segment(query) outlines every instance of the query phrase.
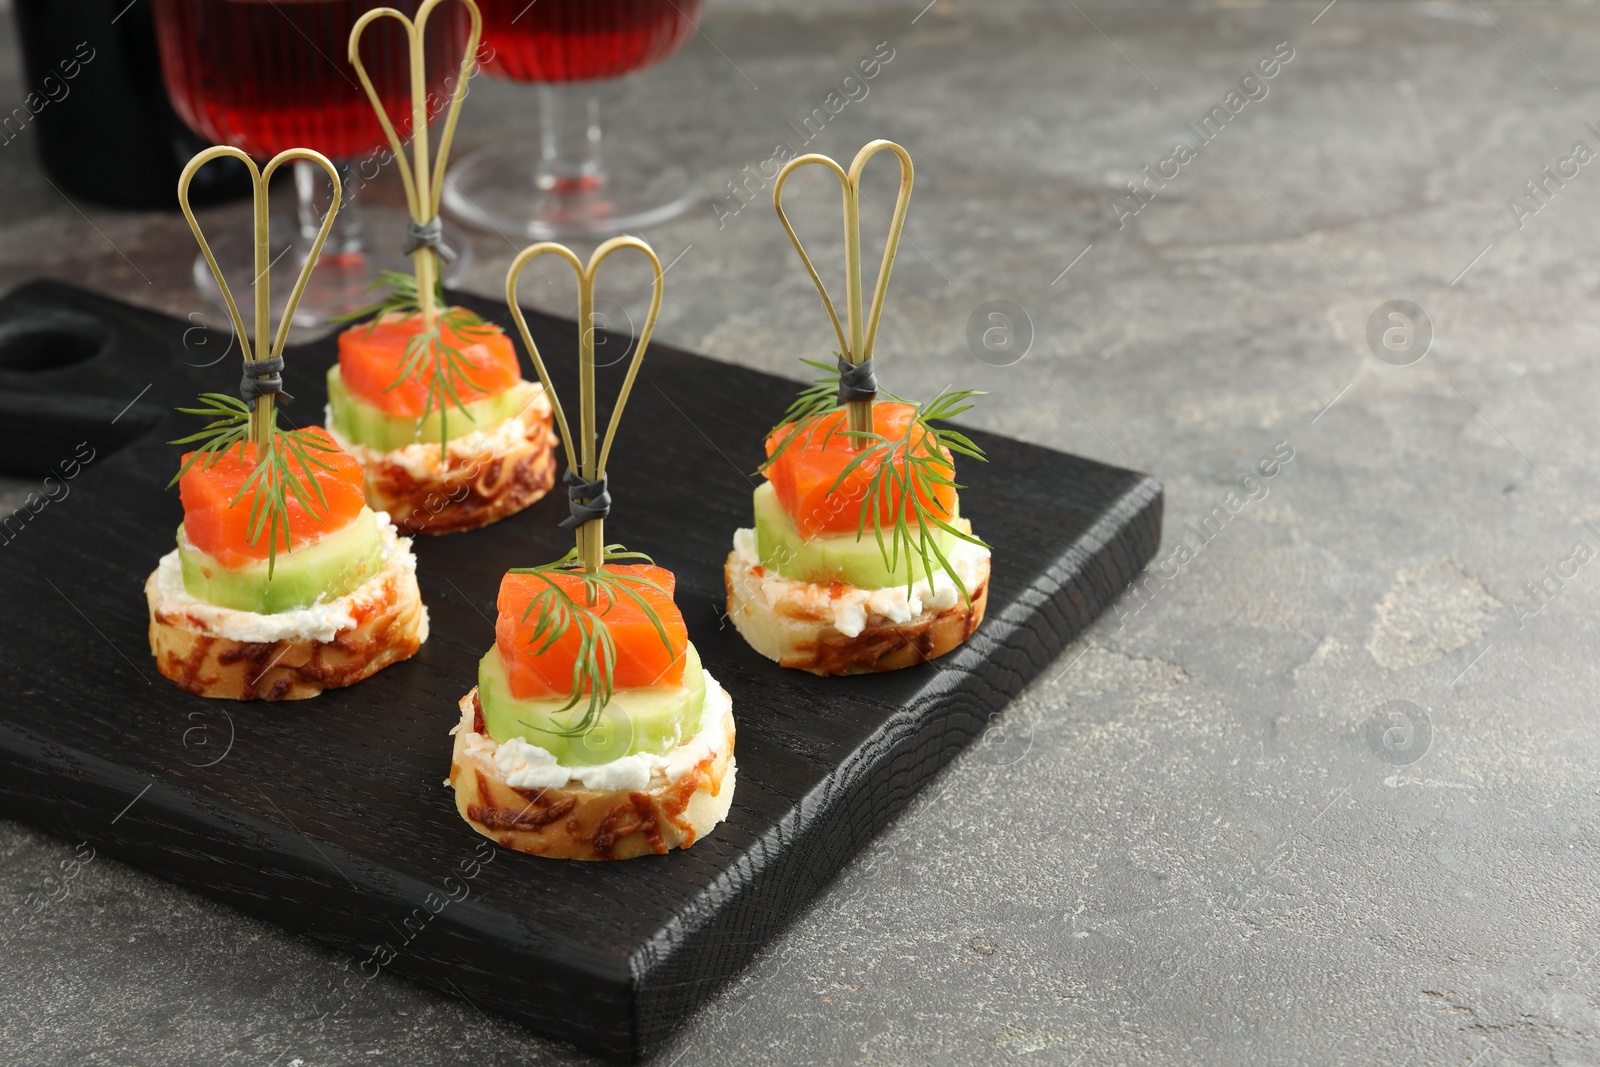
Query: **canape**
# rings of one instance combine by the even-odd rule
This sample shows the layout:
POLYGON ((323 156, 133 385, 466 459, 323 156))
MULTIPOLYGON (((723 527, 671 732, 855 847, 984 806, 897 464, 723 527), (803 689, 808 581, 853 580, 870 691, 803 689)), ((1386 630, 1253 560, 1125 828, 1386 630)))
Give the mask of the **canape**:
POLYGON ((171 443, 193 445, 170 484, 177 484, 184 514, 175 549, 164 556, 145 583, 151 646, 159 672, 187 691, 214 698, 279 700, 312 697, 327 688, 347 686, 415 653, 428 635, 428 616, 420 597, 409 541, 399 537, 388 516, 365 505, 360 465, 321 428, 280 429, 278 401, 292 402, 282 385, 283 349, 299 297, 333 222, 341 191, 336 169, 325 157, 303 148, 282 152, 261 169, 236 147, 207 148, 190 162, 179 179, 178 199, 224 297, 244 359, 239 397, 203 393, 197 406, 178 410, 209 419, 202 430, 171 443), (239 159, 252 173, 257 207, 256 254, 258 269, 255 329, 250 334, 187 200, 189 183, 199 167, 219 156, 239 159), (298 158, 315 162, 333 181, 334 197, 275 334, 270 328, 265 204, 269 179, 281 164, 298 158))
POLYGON ((865 456, 854 447, 841 409, 779 425, 767 439, 766 481, 754 491, 754 526, 736 531, 725 569, 728 616, 753 649, 782 665, 829 676, 899 669, 935 658, 962 644, 980 625, 987 603, 990 552, 960 514, 950 450, 927 424, 928 414, 907 403, 879 402, 873 404, 874 446, 865 456), (910 468, 923 483, 914 495, 904 492, 901 473, 910 468))
POLYGON ((606 563, 600 573, 554 568, 507 573, 500 586, 495 644, 479 663, 477 686, 461 699, 450 776, 459 813, 474 829, 505 846, 545 857, 592 860, 626 858, 690 846, 728 815, 735 779, 732 698, 703 667, 672 597, 676 581, 671 572, 649 565, 606 563), (559 604, 591 614, 589 633, 576 620, 552 639, 550 617, 559 604), (575 674, 598 669, 610 693, 571 692, 575 674), (585 643, 613 645, 611 664, 580 664, 585 643))
POLYGON ((568 454, 570 517, 561 524, 575 532, 576 547, 556 563, 505 573, 499 588, 494 644, 479 663, 477 685, 460 700, 449 778, 460 815, 473 829, 507 847, 543 857, 610 861, 690 847, 728 815, 736 778, 732 698, 704 668, 673 598, 676 577, 641 554, 604 542, 603 525, 611 506, 605 465, 659 309, 663 283, 661 263, 646 243, 623 236, 600 244, 585 267, 568 248, 546 242, 528 247, 513 262, 507 278, 507 300, 548 396, 568 454), (563 256, 578 274, 581 306, 592 306, 595 270, 613 250, 639 248, 655 269, 651 306, 602 442, 596 432, 593 331, 580 333, 580 436, 574 437, 516 301, 517 281, 525 264, 545 252, 563 256))
POLYGON ((160 672, 186 690, 204 696, 237 699, 299 699, 353 683, 415 653, 428 636, 428 616, 420 597, 409 540, 399 536, 389 517, 364 505, 360 465, 337 447, 320 427, 294 431, 294 446, 278 443, 305 483, 305 502, 291 492, 284 503, 283 522, 250 538, 256 495, 246 488, 257 468, 256 449, 246 441, 207 456, 188 452, 179 485, 184 514, 175 549, 162 558, 145 585, 150 614, 149 640, 160 672))
POLYGON ((548 493, 555 480, 555 443, 550 406, 541 384, 522 379, 516 350, 506 333, 462 307, 440 308, 435 334, 427 333, 421 312, 404 308, 378 311, 371 322, 351 327, 338 336, 339 360, 328 372, 326 422, 335 440, 362 464, 367 503, 390 514, 397 526, 409 533, 444 533, 481 527, 522 510, 548 493), (451 356, 424 350, 425 360, 413 358, 418 345, 441 347, 451 356), (436 381, 456 368, 447 390, 436 381))
POLYGON ((796 400, 766 440, 765 482, 754 491, 754 525, 737 531, 724 568, 728 617, 752 648, 781 665, 823 675, 846 675, 904 668, 942 656, 966 641, 980 625, 987 604, 991 551, 961 514, 954 462, 956 454, 982 460, 982 449, 956 430, 933 424, 968 411, 972 390, 945 391, 926 405, 879 393, 872 361, 875 333, 911 187, 911 159, 902 147, 880 140, 862 148, 848 172, 823 155, 801 156, 786 165, 774 184, 774 206, 817 287, 841 345, 834 364, 805 361, 829 373, 796 400), (847 234, 858 222, 859 178, 867 158, 887 147, 901 159, 901 187, 869 317, 861 307, 859 239, 847 243, 848 337, 825 289, 781 207, 784 180, 798 167, 819 162, 837 173, 845 187, 847 234))
POLYGON ((475 61, 482 17, 473 0, 462 0, 471 20, 460 70, 444 112, 436 156, 429 158, 428 95, 421 39, 438 0, 420 5, 414 20, 389 7, 366 12, 352 29, 347 52, 393 150, 411 214, 407 246, 415 274, 383 272, 377 284, 388 292, 376 303, 346 318, 367 320, 339 335, 339 363, 329 370, 327 423, 336 440, 362 463, 367 503, 388 513, 407 532, 437 534, 476 528, 504 518, 539 500, 555 484, 551 409, 540 385, 522 380, 515 348, 503 331, 465 308, 446 306, 438 283, 440 263, 456 256, 443 240, 438 209, 450 144, 475 61), (368 25, 386 17, 399 21, 411 40, 412 144, 409 157, 363 64, 359 44, 368 25))

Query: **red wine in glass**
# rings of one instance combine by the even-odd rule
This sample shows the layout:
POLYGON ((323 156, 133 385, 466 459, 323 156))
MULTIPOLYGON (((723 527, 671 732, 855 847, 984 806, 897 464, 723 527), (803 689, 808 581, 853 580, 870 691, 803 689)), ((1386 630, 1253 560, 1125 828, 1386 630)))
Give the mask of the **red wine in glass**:
POLYGON ((485 59, 485 70, 498 77, 525 82, 564 82, 612 79, 650 67, 677 51, 694 31, 704 0, 540 0, 481 0, 485 41, 494 52, 485 59))
MULTIPOLYGON (((187 124, 216 143, 234 145, 261 160, 290 147, 310 147, 336 160, 357 157, 384 148, 387 139, 347 57, 349 35, 359 17, 375 5, 369 0, 155 0, 164 77, 173 105, 187 124)), ((403 30, 395 20, 383 19, 364 32, 362 58, 389 115, 403 137, 410 136, 409 54, 403 30)), ((439 28, 437 15, 425 40, 430 73, 441 80, 458 57, 462 41, 452 27, 439 28)), ((395 5, 408 15, 415 14, 417 0, 395 5)))
POLYGON ((539 238, 624 231, 679 215, 699 199, 699 188, 686 168, 672 164, 638 140, 603 143, 594 83, 642 71, 673 55, 694 33, 705 0, 478 0, 483 17, 483 69, 492 76, 539 85, 541 138, 538 145, 509 144, 487 148, 465 158, 447 179, 443 197, 452 214, 481 228, 539 238))
MULTIPOLYGON (((398 252, 406 222, 391 211, 381 231, 365 235, 354 195, 387 156, 387 140, 347 55, 350 32, 359 18, 376 5, 372 0, 153 0, 164 82, 174 108, 189 127, 215 143, 233 145, 262 161, 289 147, 308 147, 329 156, 340 167, 346 194, 336 225, 302 302, 297 322, 309 326, 372 301, 365 291, 381 267, 408 269, 398 252)), ((379 19, 362 34, 362 60, 401 138, 409 137, 411 124, 409 53, 405 32, 395 19, 379 19)), ((425 38, 430 106, 437 117, 445 103, 445 78, 453 78, 465 40, 465 17, 459 5, 445 4, 431 17, 425 38)), ((295 163, 299 241, 308 247, 320 222, 327 185, 312 164, 295 163)), ((279 303, 305 259, 286 254, 274 269, 272 290, 279 303)), ((202 261, 196 261, 196 282, 209 291, 213 285, 202 261)), ((420 0, 394 0, 391 6, 414 16, 420 0)), ((229 246, 249 244, 230 233, 229 246)), ((464 269, 462 258, 453 265, 452 276, 464 269)))

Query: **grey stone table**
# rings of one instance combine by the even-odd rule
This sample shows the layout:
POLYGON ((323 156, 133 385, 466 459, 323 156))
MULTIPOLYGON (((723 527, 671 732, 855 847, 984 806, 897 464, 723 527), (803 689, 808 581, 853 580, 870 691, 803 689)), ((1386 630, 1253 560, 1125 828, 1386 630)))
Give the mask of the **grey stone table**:
MULTIPOLYGON (((723 185, 789 141, 861 58, 892 51, 865 95, 831 113, 810 147, 840 155, 881 134, 911 147, 920 175, 881 338, 898 388, 917 395, 958 380, 989 391, 973 423, 1157 474, 1168 487, 1167 540, 1149 577, 1002 716, 793 926, 687 1025, 659 1063, 1577 1063, 1600 1061, 1600 882, 1599 567, 1596 405, 1600 405, 1600 168, 1581 164, 1600 147, 1600 12, 1590 5, 1475 2, 1069 5, 942 1, 872 8, 711 7, 701 35, 677 58, 618 91, 615 133, 649 129, 693 156, 719 201, 647 234, 672 266, 660 336, 726 360, 792 374, 832 336, 755 179, 748 208, 723 185), (989 300, 1012 301, 1032 320, 1027 354, 968 345, 969 317, 989 300)), ((338 958, 103 857, 37 917, 21 906, 72 854, 72 845, 0 823, 0 1060, 48 1064, 560 1064, 584 1058, 464 1003, 385 977, 336 1019, 323 1018, 338 958)), ((42 179, 23 140, 0 148, 0 289, 46 273, 183 315, 205 311, 186 281, 193 247, 181 219, 70 205, 42 179)), ((468 104, 463 147, 532 133, 528 92, 485 81, 468 104)), ((472 287, 495 293, 512 246, 482 237, 472 287)), ((817 186, 813 231, 826 249, 834 200, 817 186)), ((528 298, 561 311, 571 299, 533 285, 528 298)), ((8 44, 0 93, 21 94, 8 44)))

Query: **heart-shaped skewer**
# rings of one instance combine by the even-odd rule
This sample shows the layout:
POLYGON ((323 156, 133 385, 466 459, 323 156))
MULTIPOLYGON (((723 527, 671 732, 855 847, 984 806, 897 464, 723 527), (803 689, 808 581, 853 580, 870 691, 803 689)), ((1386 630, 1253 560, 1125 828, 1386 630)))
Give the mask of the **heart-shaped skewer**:
MULTIPOLYGON (((221 293, 243 354, 246 376, 263 380, 277 377, 277 369, 259 375, 250 373, 253 365, 280 360, 296 310, 334 222, 340 203, 341 187, 337 169, 323 154, 304 148, 288 149, 275 155, 262 169, 243 151, 233 146, 214 146, 195 155, 180 174, 177 198, 221 293), (254 332, 247 331, 237 304, 191 206, 188 192, 194 174, 209 161, 225 157, 239 158, 249 170, 253 188, 254 226, 254 332), (270 279, 271 267, 268 183, 281 164, 303 159, 316 164, 331 178, 333 198, 286 303, 275 332, 270 329, 270 279)), ((274 393, 263 391, 253 398, 249 439, 260 448, 272 427, 274 393)))
POLYGON ((557 242, 539 242, 524 249, 511 264, 506 277, 506 300, 550 403, 568 457, 568 480, 574 504, 573 517, 562 525, 575 524, 579 559, 586 571, 600 571, 604 558, 603 520, 610 501, 605 485, 607 463, 617 429, 659 314, 664 286, 664 273, 661 262, 649 244, 631 235, 609 238, 593 251, 586 266, 570 248, 557 242), (593 314, 597 268, 614 252, 625 247, 639 249, 653 267, 653 287, 650 307, 612 412, 603 441, 596 448, 595 349, 593 314), (517 288, 523 268, 543 254, 556 254, 571 265, 578 280, 580 339, 580 434, 574 437, 537 346, 530 333, 517 298, 517 288))
MULTIPOLYGON (((852 366, 861 366, 871 361, 888 282, 902 232, 914 178, 912 158, 901 145, 881 138, 868 143, 857 153, 847 171, 829 156, 811 152, 789 161, 778 173, 773 190, 774 209, 817 289, 834 328, 843 359, 852 366), (848 334, 819 275, 782 206, 782 192, 788 177, 805 165, 822 165, 839 177, 843 196, 848 334), (863 316, 860 219, 861 179, 867 161, 885 148, 894 152, 900 161, 901 174, 898 193, 870 307, 863 316)), ((871 398, 849 401, 850 430, 864 433, 872 431, 871 398)))
POLYGON ((434 295, 441 257, 454 258, 440 240, 439 213, 446 162, 469 79, 474 70, 482 26, 482 15, 474 0, 461 0, 471 17, 467 43, 445 113, 436 154, 430 160, 426 70, 424 39, 430 14, 445 0, 423 0, 414 19, 391 7, 376 8, 363 14, 351 30, 347 55, 377 116, 398 164, 412 222, 409 249, 413 257, 424 330, 433 330, 435 312, 434 295), (412 114, 412 151, 410 159, 360 56, 360 40, 367 27, 380 18, 392 18, 401 23, 408 39, 412 114))

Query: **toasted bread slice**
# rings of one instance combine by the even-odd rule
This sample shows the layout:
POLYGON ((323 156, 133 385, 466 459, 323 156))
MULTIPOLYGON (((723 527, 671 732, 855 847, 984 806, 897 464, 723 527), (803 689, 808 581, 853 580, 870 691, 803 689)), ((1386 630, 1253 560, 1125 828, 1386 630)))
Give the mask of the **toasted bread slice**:
POLYGON ((145 586, 150 613, 149 638, 159 672, 187 691, 209 698, 283 700, 314 697, 324 689, 348 686, 414 654, 428 637, 428 615, 421 599, 408 541, 395 539, 391 528, 392 549, 383 569, 351 594, 316 609, 320 619, 311 622, 308 612, 290 613, 283 617, 226 611, 183 596, 176 550, 149 577, 145 586), (308 618, 304 633, 283 632, 290 615, 308 618), (252 626, 265 627, 262 639, 247 639, 252 626))
POLYGON ((834 605, 855 587, 814 586, 809 583, 783 582, 783 592, 771 596, 771 577, 744 552, 734 550, 724 566, 728 618, 754 650, 784 666, 825 676, 880 672, 905 668, 940 657, 966 641, 981 623, 986 608, 991 566, 986 551, 974 565, 972 576, 966 582, 968 598, 942 607, 930 606, 902 622, 869 611, 859 633, 848 634, 840 629, 834 605))
POLYGON ((338 444, 362 463, 364 473, 364 491, 369 507, 387 512, 404 534, 441 534, 478 528, 512 515, 542 498, 555 483, 555 436, 550 403, 541 388, 535 387, 532 400, 521 412, 488 429, 470 433, 449 442, 442 457, 438 444, 422 442, 384 453, 333 435, 338 444))
POLYGON ((476 687, 461 700, 448 785, 454 787, 458 812, 475 830, 503 846, 543 857, 584 860, 614 860, 690 847, 725 818, 731 806, 736 777, 734 721, 727 693, 707 674, 706 715, 715 707, 720 719, 703 723, 701 735, 684 743, 679 752, 705 738, 704 756, 672 776, 660 768, 653 769, 643 790, 588 788, 576 775, 559 787, 512 787, 495 759, 499 746, 484 731, 476 687))

